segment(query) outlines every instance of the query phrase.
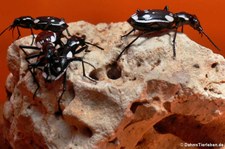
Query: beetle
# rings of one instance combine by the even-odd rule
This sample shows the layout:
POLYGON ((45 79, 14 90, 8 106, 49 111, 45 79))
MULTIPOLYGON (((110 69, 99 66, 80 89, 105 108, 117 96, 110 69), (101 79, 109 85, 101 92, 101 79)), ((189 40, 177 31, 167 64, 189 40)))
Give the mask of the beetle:
POLYGON ((185 12, 173 13, 169 11, 167 6, 162 10, 157 9, 147 10, 137 10, 136 13, 131 16, 127 21, 133 28, 131 31, 121 37, 125 37, 129 35, 136 30, 142 31, 142 33, 140 34, 126 46, 118 56, 116 60, 119 60, 123 53, 140 37, 150 33, 154 33, 175 30, 175 32, 173 40, 173 56, 175 59, 176 55, 176 50, 175 43, 176 39, 177 31, 179 27, 182 27, 182 33, 183 31, 183 26, 186 25, 190 25, 193 29, 197 30, 200 34, 205 35, 210 42, 219 50, 220 50, 210 38, 203 30, 203 29, 200 24, 200 22, 196 16, 185 12))
POLYGON ((100 47, 95 44, 89 43, 91 42, 86 41, 86 37, 85 35, 79 36, 81 37, 74 35, 70 37, 67 41, 65 45, 63 46, 63 50, 68 49, 74 54, 81 53, 79 52, 86 50, 84 51, 89 52, 88 49, 88 45, 91 45, 96 47, 101 50, 105 50, 104 49, 100 47))
POLYGON ((15 27, 16 29, 17 27, 18 35, 17 39, 19 39, 21 35, 20 32, 19 27, 23 28, 27 28, 31 30, 31 33, 33 37, 31 45, 33 44, 35 37, 33 31, 33 29, 38 30, 47 31, 51 31, 56 33, 60 35, 60 37, 65 29, 69 37, 70 36, 71 36, 67 28, 68 28, 68 25, 63 18, 59 18, 51 16, 45 16, 34 18, 33 18, 30 16, 21 16, 23 17, 16 18, 13 22, 13 23, 3 30, 0 34, 0 36, 7 30, 11 30, 11 28, 13 33, 15 27))
POLYGON ((63 18, 59 18, 51 16, 41 16, 43 17, 38 17, 34 19, 34 29, 38 30, 42 30, 44 31, 49 30, 56 33, 62 33, 65 29, 66 31, 69 37, 70 36, 71 36, 67 28, 68 28, 68 25, 63 18))
POLYGON ((88 48, 87 44, 89 44, 95 46, 100 49, 103 50, 102 48, 89 42, 85 41, 86 36, 79 37, 74 35, 67 39, 67 40, 66 44, 60 44, 58 49, 56 46, 55 41, 57 41, 57 37, 54 33, 47 31, 49 32, 43 32, 37 35, 37 37, 34 42, 40 46, 25 46, 21 45, 19 46, 25 54, 26 55, 25 59, 28 63, 28 69, 32 75, 34 81, 37 85, 37 88, 34 93, 33 98, 34 98, 40 86, 38 82, 35 77, 36 73, 36 70, 41 70, 41 73, 45 81, 50 83, 57 80, 63 76, 63 90, 58 100, 57 99, 58 103, 59 110, 58 110, 57 114, 61 114, 62 111, 60 107, 60 101, 66 89, 66 72, 67 68, 71 62, 76 61, 82 62, 83 76, 94 82, 96 82, 96 81, 86 75, 85 70, 84 64, 89 64, 92 68, 96 69, 92 64, 83 60, 83 57, 82 57, 75 56, 83 51, 88 52, 87 49, 88 48), (27 54, 25 50, 25 49, 29 49, 38 50, 39 52, 37 53, 27 54), (37 58, 36 62, 31 63, 30 60, 35 59, 33 58, 37 58))
MULTIPOLYGON (((64 93, 66 89, 66 74, 67 68, 71 62, 76 61, 78 61, 82 63, 83 72, 83 76, 87 78, 92 81, 96 81, 86 76, 85 69, 84 65, 85 63, 96 69, 93 65, 88 62, 84 61, 82 57, 78 57, 72 54, 72 53, 69 49, 65 50, 62 51, 60 56, 58 55, 56 51, 57 51, 52 43, 47 43, 43 45, 43 47, 42 54, 33 54, 27 55, 26 59, 29 60, 37 57, 37 61, 33 63, 29 62, 28 67, 28 69, 32 75, 34 81, 37 85, 37 87, 34 93, 33 98, 35 97, 38 90, 39 90, 40 86, 37 80, 36 79, 36 70, 40 70, 43 77, 46 82, 50 83, 57 80, 63 76, 63 88, 61 94, 58 99, 57 102, 58 106, 58 110, 55 115, 60 115, 62 112, 60 105, 60 102, 64 93)), ((19 48, 23 48, 25 47, 21 47, 19 48)))
POLYGON ((27 28, 31 30, 31 34, 33 35, 33 39, 34 37, 33 31, 34 25, 34 18, 33 18, 30 16, 21 16, 21 17, 14 19, 13 23, 3 30, 0 34, 0 36, 7 30, 12 30, 12 35, 14 30, 16 27, 18 34, 17 40, 18 39, 19 39, 21 35, 19 28, 19 27, 23 28, 27 28))
POLYGON ((38 51, 38 53, 36 54, 32 54, 34 55, 25 58, 25 59, 29 64, 30 62, 28 60, 34 57, 38 57, 42 55, 46 55, 46 49, 48 52, 48 48, 45 48, 49 46, 51 47, 51 49, 55 49, 56 44, 57 45, 63 45, 63 44, 60 37, 56 33, 49 31, 43 31, 41 32, 36 36, 35 41, 35 45, 37 46, 29 46, 21 45, 19 46, 22 51, 23 51, 26 56, 28 56, 24 49, 32 49, 38 51), (52 48, 53 46, 54 48, 52 48))

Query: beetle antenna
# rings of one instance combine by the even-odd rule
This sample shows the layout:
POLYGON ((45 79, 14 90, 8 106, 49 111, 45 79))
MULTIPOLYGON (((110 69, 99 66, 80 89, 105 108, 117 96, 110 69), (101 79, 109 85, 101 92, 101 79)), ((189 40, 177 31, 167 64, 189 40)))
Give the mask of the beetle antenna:
POLYGON ((105 50, 103 48, 96 45, 97 44, 93 44, 89 42, 84 41, 86 42, 85 43, 96 47, 102 50, 105 50))
POLYGON ((164 8, 165 11, 168 11, 169 9, 168 5, 167 4, 164 8))
POLYGON ((201 33, 207 37, 207 38, 214 46, 215 47, 220 51, 220 49, 211 39, 205 32, 201 31, 201 33))
POLYGON ((10 26, 9 26, 3 30, 0 34, 0 37, 6 30, 10 30, 12 26, 11 24, 10 26))
MULTIPOLYGON (((12 36, 14 40, 14 29, 16 28, 12 28, 12 36)), ((11 28, 10 27, 10 29, 11 29, 11 28)))

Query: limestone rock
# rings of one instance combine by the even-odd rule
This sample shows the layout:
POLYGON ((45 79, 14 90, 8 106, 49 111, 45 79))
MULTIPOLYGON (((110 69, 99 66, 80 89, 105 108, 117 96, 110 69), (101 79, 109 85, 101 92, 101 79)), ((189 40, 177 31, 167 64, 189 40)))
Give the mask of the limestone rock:
MULTIPOLYGON (((45 82, 39 71, 36 76, 41 86, 33 100, 33 96, 36 86, 30 73, 27 69, 27 64, 23 53, 17 45, 29 45, 31 41, 31 36, 15 41, 8 49, 8 63, 10 74, 6 83, 6 87, 9 94, 9 98, 4 107, 5 130, 4 135, 14 149, 20 149, 41 149, 45 148, 54 149, 131 149, 185 148, 185 143, 225 143, 225 60, 221 55, 215 54, 210 50, 190 40, 185 34, 179 33, 176 40, 177 58, 173 59, 172 46, 173 32, 151 37, 140 37, 121 58, 117 64, 113 63, 119 53, 136 36, 133 34, 124 39, 119 38, 132 28, 126 22, 106 24, 102 23, 95 26, 86 22, 71 23, 69 30, 71 34, 84 34, 89 42, 104 47, 104 52, 92 46, 88 46, 90 51, 84 57, 85 61, 89 62, 95 66, 96 70, 89 66, 85 65, 86 73, 98 80, 94 82, 82 76, 81 62, 74 62, 69 65, 67 71, 67 88, 60 104, 63 111, 62 117, 53 114, 58 110, 57 101, 62 90, 62 78, 51 83, 45 82)), ((27 49, 28 54, 35 51, 27 49)))

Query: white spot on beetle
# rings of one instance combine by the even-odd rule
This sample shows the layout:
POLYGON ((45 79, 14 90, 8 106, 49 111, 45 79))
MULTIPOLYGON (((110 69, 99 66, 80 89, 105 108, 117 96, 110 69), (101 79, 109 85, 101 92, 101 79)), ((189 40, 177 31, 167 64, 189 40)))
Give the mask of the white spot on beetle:
POLYGON ((165 17, 169 22, 173 22, 174 20, 174 18, 172 16, 168 15, 165 16, 165 17))
POLYGON ((51 38, 51 42, 55 42, 56 40, 56 34, 54 32, 54 36, 49 37, 51 38))
POLYGON ((150 20, 152 18, 150 14, 146 14, 142 16, 144 17, 143 18, 146 20, 150 20))
POLYGON ((61 25, 65 24, 65 21, 62 20, 58 23, 61 25))
POLYGON ((31 20, 31 18, 29 17, 25 17, 27 18, 23 18, 22 20, 31 20))
POLYGON ((137 14, 134 14, 130 17, 134 20, 137 21, 138 19, 138 18, 137 14))
POLYGON ((68 51, 67 58, 72 58, 72 52, 70 51, 69 53, 68 51))
POLYGON ((35 24, 39 22, 40 20, 39 19, 35 19, 34 22, 35 24))
POLYGON ((59 67, 57 67, 57 71, 61 71, 61 68, 59 67))

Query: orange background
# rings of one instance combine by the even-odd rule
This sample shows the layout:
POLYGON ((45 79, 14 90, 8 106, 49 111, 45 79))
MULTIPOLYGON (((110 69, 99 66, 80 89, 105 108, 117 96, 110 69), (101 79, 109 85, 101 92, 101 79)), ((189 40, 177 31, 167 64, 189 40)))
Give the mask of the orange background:
MULTIPOLYGON (((51 16, 63 17, 68 22, 72 22, 80 20, 84 20, 88 22, 96 24, 100 22, 105 22, 109 23, 111 22, 126 21, 130 15, 134 13, 138 9, 156 9, 154 8, 162 9, 165 5, 169 6, 170 11, 174 12, 185 11, 197 15, 200 21, 202 26, 205 31, 222 50, 220 53, 225 55, 225 44, 223 43, 225 32, 225 1, 223 0, 88 0, 27 0, 15 0, 14 2, 11 0, 5 0, 1 2, 0 17, 0 31, 10 25, 15 18, 26 15, 29 15, 33 17, 50 15, 51 16)), ((1 61, 0 66, 1 75, 0 80, 0 101, 2 102, 6 99, 6 95, 4 87, 5 85, 5 80, 9 72, 8 73, 6 58, 7 47, 9 46, 12 41, 11 32, 7 32, 0 37, 0 57, 1 61)), ((209 48, 214 49, 215 52, 219 53, 210 43, 206 38, 200 36, 198 32, 194 31, 187 26, 184 31, 190 38, 199 43, 209 48)), ((22 35, 28 34, 29 32, 21 30, 22 35)))

